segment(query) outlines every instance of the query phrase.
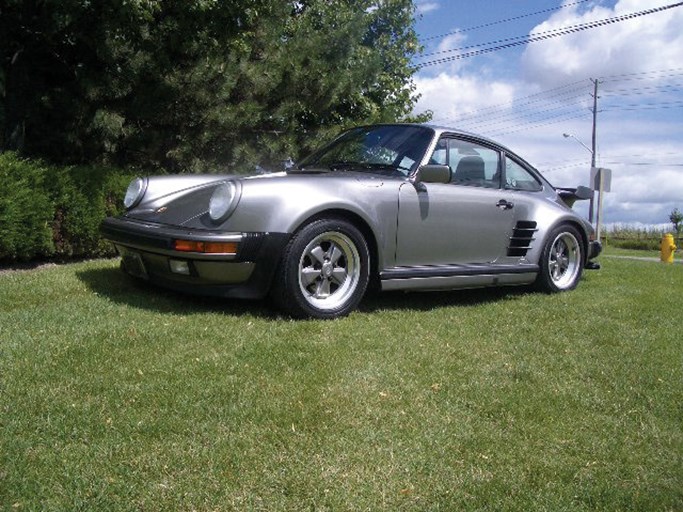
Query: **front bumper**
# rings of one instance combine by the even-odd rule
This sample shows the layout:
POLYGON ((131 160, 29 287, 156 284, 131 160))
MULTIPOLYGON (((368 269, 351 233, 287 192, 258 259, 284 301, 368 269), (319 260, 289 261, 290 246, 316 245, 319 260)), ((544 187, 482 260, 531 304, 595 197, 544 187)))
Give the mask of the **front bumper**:
POLYGON ((133 276, 167 288, 193 294, 238 298, 262 298, 267 294, 279 262, 281 254, 291 235, 286 233, 248 233, 212 231, 178 227, 141 221, 124 217, 111 217, 104 220, 100 228, 103 237, 113 243, 121 256, 124 270, 133 276), (228 253, 212 253, 179 251, 174 248, 178 240, 208 243, 227 243, 236 245, 236 250, 228 253))

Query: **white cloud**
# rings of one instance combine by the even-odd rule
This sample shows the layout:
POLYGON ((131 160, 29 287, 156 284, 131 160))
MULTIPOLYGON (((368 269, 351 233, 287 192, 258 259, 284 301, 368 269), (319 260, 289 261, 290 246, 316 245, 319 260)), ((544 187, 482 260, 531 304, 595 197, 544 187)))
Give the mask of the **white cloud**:
POLYGON ((444 37, 441 40, 436 49, 437 52, 441 52, 455 48, 459 47, 465 43, 466 37, 463 33, 461 33, 454 31, 455 33, 450 34, 444 37))
MULTIPOLYGON (((461 33, 456 32, 442 38, 436 46, 430 49, 425 52, 424 58, 431 60, 436 60, 451 56, 447 52, 453 48, 457 48, 463 46, 467 38, 461 33)), ((466 60, 460 59, 456 59, 439 65, 438 70, 442 73, 447 73, 452 75, 459 74, 466 65, 466 60)))
MULTIPOLYGON (((674 8, 668 10, 551 39, 529 44, 522 57, 522 69, 526 80, 546 88, 588 77, 615 75, 676 68, 680 68, 683 51, 683 8, 674 8)), ((577 12, 577 7, 562 9, 532 30, 530 35, 536 35, 563 27, 626 15, 664 5, 661 1, 619 0, 613 9, 597 6, 583 13, 577 12)))
POLYGON ((416 6, 416 12, 419 16, 439 9, 440 7, 439 3, 432 1, 426 1, 422 2, 418 2, 416 6))
POLYGON ((435 122, 444 122, 444 124, 454 124, 461 117, 479 109, 493 105, 511 103, 514 96, 514 86, 506 82, 489 80, 471 75, 460 75, 443 72, 436 76, 428 77, 418 75, 415 79, 417 90, 422 96, 417 104, 416 111, 433 110, 435 122))

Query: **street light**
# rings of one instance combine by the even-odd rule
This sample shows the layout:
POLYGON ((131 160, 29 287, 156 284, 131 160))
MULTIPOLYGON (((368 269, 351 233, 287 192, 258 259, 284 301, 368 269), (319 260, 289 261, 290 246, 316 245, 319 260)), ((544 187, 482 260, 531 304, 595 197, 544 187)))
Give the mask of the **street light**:
MULTIPOLYGON (((563 138, 572 138, 587 150, 591 155, 591 174, 596 165, 595 151, 589 147, 580 140, 575 135, 567 133, 563 133, 563 138)), ((593 224, 594 198, 594 191, 591 195, 589 203, 589 223, 593 224)), ((589 179, 590 188, 593 189, 593 184, 591 183, 590 174, 589 179)))

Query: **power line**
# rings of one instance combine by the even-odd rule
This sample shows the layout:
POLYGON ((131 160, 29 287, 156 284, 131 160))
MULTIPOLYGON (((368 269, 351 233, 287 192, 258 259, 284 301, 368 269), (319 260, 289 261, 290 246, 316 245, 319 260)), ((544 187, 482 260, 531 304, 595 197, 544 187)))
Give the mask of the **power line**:
POLYGON ((582 112, 571 116, 557 119, 553 121, 548 122, 536 123, 528 123, 519 125, 515 125, 515 129, 506 131, 494 131, 490 133, 490 135, 499 137, 503 135, 506 135, 523 131, 547 126, 557 124, 561 122, 567 121, 580 118, 585 116, 589 114, 588 112, 582 112))
POLYGON ((601 91, 611 97, 636 96, 652 95, 658 93, 670 93, 683 92, 682 84, 665 84, 661 85, 641 87, 616 89, 604 89, 601 91))
POLYGON ((519 36, 495 41, 487 43, 440 51, 422 56, 424 57, 467 50, 471 50, 457 55, 436 59, 418 64, 418 68, 421 68, 485 54, 527 44, 533 42, 537 42, 590 29, 630 20, 643 16, 660 12, 682 6, 683 2, 673 4, 619 16, 551 30, 532 35, 519 36), (489 45, 497 45, 487 47, 489 45))
MULTIPOLYGON (((552 94, 537 95, 532 99, 532 95, 526 98, 522 98, 512 103, 515 108, 530 106, 540 103, 555 103, 566 104, 567 100, 576 98, 584 94, 585 91, 581 88, 576 88, 552 94)), ((510 106, 504 105, 499 107, 490 107, 487 109, 480 109, 471 113, 468 117, 474 117, 480 115, 482 111, 493 110, 495 115, 495 110, 507 111, 510 106)))
POLYGON ((513 112, 507 115, 496 118, 484 118, 483 123, 481 120, 461 121, 459 124, 466 126, 476 124, 478 131, 487 127, 508 126, 513 123, 518 127, 525 123, 519 122, 525 119, 536 118, 529 122, 533 124, 542 121, 547 121, 570 115, 576 115, 577 111, 568 107, 563 108, 549 109, 538 111, 531 111, 521 114, 513 112))
MULTIPOLYGON (((465 114, 435 117, 433 122, 447 124, 455 122, 464 129, 471 129, 491 137, 497 137, 524 131, 531 131, 581 118, 586 118, 591 110, 587 104, 589 91, 588 80, 579 80, 550 89, 538 92, 512 101, 478 109, 465 114), (587 98, 581 103, 579 98, 587 98)), ((602 106, 598 112, 629 111, 679 108, 683 106, 683 102, 680 98, 678 84, 642 85, 633 81, 634 87, 618 87, 605 92, 601 85, 602 106), (616 104, 617 98, 632 95, 645 95, 653 92, 668 93, 668 101, 616 104)), ((645 79, 674 77, 683 76, 682 69, 664 69, 625 74, 609 75, 599 78, 600 83, 619 83, 621 79, 645 79)))
MULTIPOLYGON (((616 159, 639 158, 651 156, 653 155, 650 153, 641 153, 626 155, 621 155, 617 154, 607 153, 604 158, 616 159)), ((663 157, 668 156, 673 156, 680 157, 680 151, 671 151, 665 152, 657 151, 657 156, 663 157)))
MULTIPOLYGON (((587 29, 611 24, 636 18, 642 16, 659 12, 683 5, 683 1, 678 3, 614 17, 601 20, 595 20, 579 24, 549 30, 532 35, 525 35, 502 39, 490 42, 451 49, 442 50, 422 55, 421 58, 476 48, 513 41, 519 41, 511 46, 525 44, 527 39, 540 40, 576 32, 587 29)), ((490 50, 494 50, 485 48, 481 51, 490 50)), ((459 58, 459 55, 454 58, 459 58)))
MULTIPOLYGON (((433 122, 447 124, 455 122, 464 128, 470 128, 489 135, 514 133, 558 123, 584 116, 584 111, 577 114, 578 100, 587 94, 587 80, 580 80, 503 103, 478 109, 462 114, 435 116, 433 122)), ((601 94, 603 98, 603 104, 599 112, 631 111, 680 108, 682 105, 677 84, 638 86, 630 88, 610 89, 606 91, 601 86, 601 94), (651 95, 656 92, 669 93, 669 101, 629 104, 621 105, 613 101, 618 98, 631 95, 638 96, 651 95)), ((625 74, 609 75, 600 78, 600 82, 616 83, 624 78, 633 79, 642 79, 676 77, 683 74, 681 69, 664 69, 625 74)), ((589 108, 584 104, 586 113, 589 108)))
MULTIPOLYGON (((512 108, 541 103, 563 102, 583 96, 586 92, 585 88, 588 84, 588 79, 582 79, 516 99, 512 103, 507 102, 485 107, 471 111, 465 116, 457 118, 462 120, 490 114, 496 115, 496 111, 507 112, 512 108)), ((636 75, 641 77, 637 79, 647 79, 646 75, 650 75, 654 78, 683 76, 683 68, 677 69, 654 70, 636 73, 608 75, 599 78, 601 83, 616 82, 623 77, 628 77, 636 75), (679 71, 682 73, 673 73, 679 71)), ((620 91, 638 91, 652 89, 663 89, 676 87, 680 84, 665 84, 657 86, 638 87, 629 89, 601 89, 601 93, 620 91)), ((678 92, 680 89, 672 89, 672 92, 678 92)), ((438 120, 447 118, 434 118, 438 120)))
MULTIPOLYGON (((602 165, 616 165, 628 167, 630 166, 639 167, 656 167, 660 168, 677 167, 683 167, 683 163, 677 162, 670 163, 666 162, 642 161, 638 162, 619 160, 611 160, 605 156, 601 158, 602 165)), ((576 163, 545 168, 545 165, 553 165, 553 163, 536 165, 536 169, 542 169, 543 174, 556 172, 566 170, 572 168, 586 167, 586 162, 581 162, 577 161, 576 163)))
POLYGON ((633 162, 611 161, 604 161, 604 165, 613 165, 636 166, 646 166, 669 167, 683 167, 683 163, 672 163, 650 162, 633 162))
MULTIPOLYGON (((606 153, 601 153, 600 158, 603 165, 644 166, 673 167, 681 167, 683 164, 679 162, 680 155, 680 151, 654 151, 649 153, 622 154, 606 153), (673 162, 651 160, 653 153, 660 158, 664 157, 670 159, 676 158, 673 162), (645 161, 644 158, 651 158, 645 161)), ((585 160, 569 159, 557 159, 549 162, 544 162, 534 165, 539 169, 543 169, 543 173, 555 172, 567 169, 586 166, 585 160)))
POLYGON ((501 104, 472 111, 460 116, 459 115, 435 117, 433 121, 447 124, 455 121, 462 126, 475 126, 480 132, 483 127, 494 128, 502 126, 508 127, 513 122, 516 127, 527 123, 520 122, 525 119, 534 118, 530 123, 534 124, 540 121, 546 121, 570 114, 576 115, 575 100, 586 95, 587 91, 585 86, 575 87, 585 82, 583 80, 524 97, 509 103, 501 104))
POLYGON ((683 76, 683 68, 670 68, 672 69, 659 70, 655 70, 622 74, 612 75, 604 77, 605 82, 616 81, 614 82, 633 81, 640 81, 665 78, 678 77, 683 76))
POLYGON ((588 163, 584 160, 582 161, 576 161, 575 163, 552 167, 545 167, 545 165, 552 165, 553 164, 544 164, 540 164, 535 167, 540 170, 543 174, 556 172, 565 170, 573 168, 586 167, 588 163))
MULTIPOLYGON (((434 120, 448 121, 457 119, 459 122, 464 121, 479 119, 484 116, 488 119, 496 118, 513 115, 511 109, 517 109, 518 112, 521 107, 531 107, 535 104, 540 103, 559 103, 563 104, 570 100, 575 99, 584 95, 586 91, 584 85, 579 86, 579 84, 586 84, 587 80, 580 80, 551 89, 532 94, 515 100, 511 103, 503 103, 470 111, 466 115, 457 117, 438 117, 434 120)), ((523 108, 522 111, 535 111, 531 108, 523 108)))
POLYGON ((653 110, 676 108, 683 108, 683 101, 678 101, 676 102, 666 102, 655 104, 634 105, 616 106, 612 106, 606 107, 601 111, 605 112, 618 111, 630 111, 653 110))
POLYGON ((447 36, 472 31, 518 20, 537 15, 555 11, 567 8, 587 2, 592 0, 580 0, 575 2, 561 5, 557 7, 550 8, 505 19, 487 23, 463 29, 459 29, 443 34, 421 38, 419 42, 424 42, 447 37, 447 36))
POLYGON ((486 126, 497 126, 512 122, 519 124, 520 120, 534 117, 537 118, 548 119, 555 118, 568 113, 576 113, 576 109, 569 105, 563 105, 552 108, 537 110, 533 109, 519 110, 512 110, 493 116, 478 116, 476 117, 470 116, 462 118, 455 117, 445 118, 440 118, 440 122, 449 122, 456 121, 461 125, 470 125, 475 124, 479 127, 486 126))

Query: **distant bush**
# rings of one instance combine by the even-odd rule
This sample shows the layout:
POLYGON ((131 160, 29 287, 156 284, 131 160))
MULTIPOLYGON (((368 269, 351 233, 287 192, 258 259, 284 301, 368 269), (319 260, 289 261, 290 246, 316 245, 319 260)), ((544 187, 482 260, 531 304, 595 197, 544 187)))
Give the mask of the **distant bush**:
POLYGON ((36 160, 23 159, 10 152, 0 154, 0 177, 2 184, 0 191, 0 262, 23 261, 42 259, 66 259, 74 257, 94 257, 112 254, 112 247, 99 238, 99 225, 106 216, 122 213, 122 198, 128 183, 134 176, 132 172, 110 167, 53 167, 36 160))

